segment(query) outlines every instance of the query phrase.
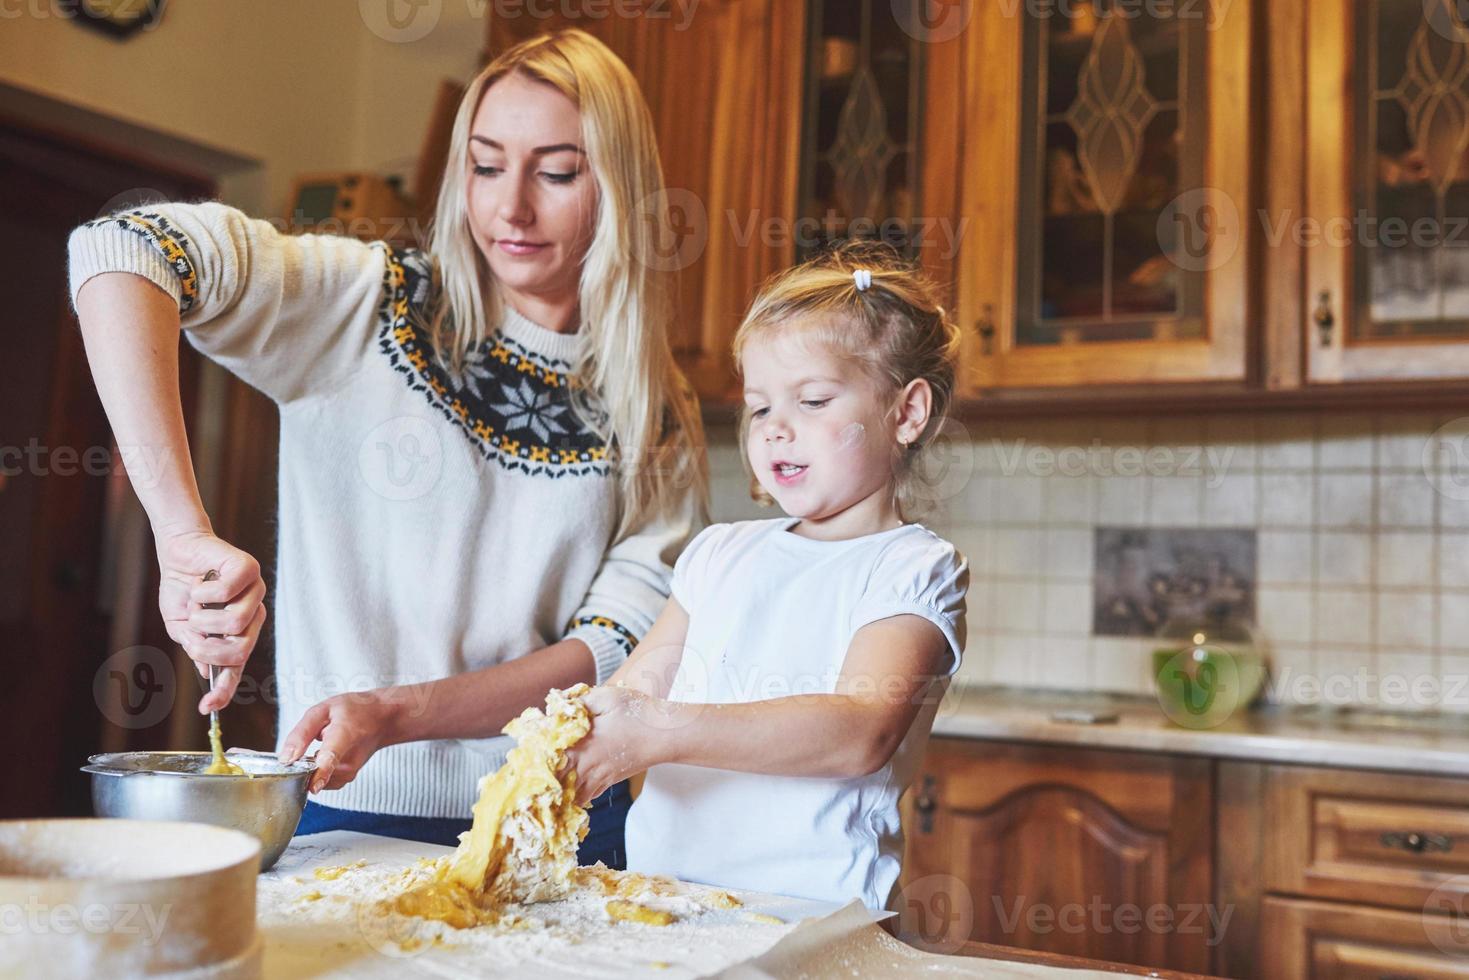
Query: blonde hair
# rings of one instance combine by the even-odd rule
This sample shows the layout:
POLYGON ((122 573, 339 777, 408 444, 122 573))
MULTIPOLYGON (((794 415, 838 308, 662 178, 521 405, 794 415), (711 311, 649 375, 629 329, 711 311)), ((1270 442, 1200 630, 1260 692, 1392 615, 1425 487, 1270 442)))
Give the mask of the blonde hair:
POLYGON ((677 490, 693 488, 702 515, 707 516, 708 480, 703 431, 696 395, 673 358, 668 337, 674 311, 672 275, 646 260, 655 254, 658 223, 639 213, 663 199, 663 178, 651 116, 633 75, 608 47, 582 30, 568 29, 530 38, 507 49, 469 83, 457 113, 428 247, 435 260, 439 298, 429 330, 449 362, 457 367, 503 317, 503 303, 493 274, 471 235, 466 201, 471 124, 484 94, 494 83, 513 73, 550 85, 577 104, 590 171, 598 187, 595 230, 583 262, 579 288, 579 311, 588 342, 571 391, 573 410, 582 423, 607 443, 617 471, 622 502, 618 539, 673 502, 677 490))
MULTIPOLYGON (((734 341, 734 358, 742 374, 742 352, 751 341, 767 340, 790 331, 834 355, 856 361, 879 386, 889 404, 888 417, 897 415, 897 395, 914 380, 926 381, 932 393, 929 418, 920 436, 895 458, 895 493, 900 516, 906 521, 928 501, 913 466, 918 456, 937 436, 952 403, 961 334, 938 301, 937 288, 883 242, 849 240, 765 282, 739 328, 734 341), (870 283, 860 289, 855 272, 870 274, 870 283)), ((774 503, 749 470, 747 444, 751 414, 745 409, 740 416, 739 441, 754 500, 765 506, 774 503)))

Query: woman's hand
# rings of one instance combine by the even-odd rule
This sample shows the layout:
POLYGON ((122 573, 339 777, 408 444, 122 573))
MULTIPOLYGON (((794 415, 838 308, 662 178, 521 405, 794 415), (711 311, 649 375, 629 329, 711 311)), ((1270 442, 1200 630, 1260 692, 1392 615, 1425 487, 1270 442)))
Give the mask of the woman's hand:
POLYGON ((396 741, 395 732, 402 700, 394 696, 391 688, 348 693, 332 697, 311 706, 283 742, 279 757, 281 762, 288 765, 298 760, 315 739, 322 743, 315 755, 317 770, 309 790, 314 793, 327 789, 337 789, 352 781, 371 756, 379 749, 396 741))
POLYGON ((591 689, 583 699, 592 717, 591 732, 567 752, 567 767, 577 773, 577 802, 586 805, 616 783, 645 770, 660 761, 660 746, 667 727, 659 722, 673 714, 671 703, 628 687, 599 686, 591 689))
POLYGON ((202 528, 158 535, 157 548, 160 571, 159 607, 169 636, 185 650, 202 676, 207 678, 210 663, 221 667, 214 690, 200 699, 198 710, 203 713, 225 707, 233 697, 246 662, 256 644, 267 614, 263 602, 266 589, 257 560, 202 528), (205 581, 210 572, 219 577, 205 581))

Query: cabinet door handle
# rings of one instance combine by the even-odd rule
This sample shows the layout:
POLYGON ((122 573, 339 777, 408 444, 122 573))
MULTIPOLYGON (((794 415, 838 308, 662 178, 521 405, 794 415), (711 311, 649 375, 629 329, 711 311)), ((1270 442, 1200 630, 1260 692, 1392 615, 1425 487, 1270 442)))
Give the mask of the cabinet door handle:
POLYGON ((975 321, 975 330, 981 339, 980 352, 982 356, 990 356, 993 352, 993 341, 996 329, 994 321, 994 309, 993 304, 983 304, 981 317, 975 321))
POLYGON ((1335 319, 1331 303, 1331 291, 1322 290, 1318 296, 1318 301, 1312 315, 1312 319, 1318 329, 1320 346, 1325 347, 1331 347, 1332 339, 1335 323, 1335 319))
POLYGON ((920 790, 914 801, 914 808, 919 818, 919 829, 921 833, 929 833, 933 832, 934 815, 937 805, 934 795, 935 783, 934 777, 925 775, 922 780, 920 790))
POLYGON ((1380 842, 1385 848, 1398 849, 1417 854, 1428 852, 1449 852, 1453 846, 1453 838, 1440 834, 1411 832, 1389 832, 1381 835, 1380 842))

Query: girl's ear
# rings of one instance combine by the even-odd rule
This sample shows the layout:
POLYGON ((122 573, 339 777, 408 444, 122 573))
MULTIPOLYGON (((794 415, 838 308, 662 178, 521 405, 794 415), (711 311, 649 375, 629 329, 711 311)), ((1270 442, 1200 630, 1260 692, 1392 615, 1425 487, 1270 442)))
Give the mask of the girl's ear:
POLYGON ((896 414, 895 436, 904 447, 915 443, 926 428, 932 408, 932 388, 927 380, 920 378, 909 382, 899 394, 895 410, 896 414))

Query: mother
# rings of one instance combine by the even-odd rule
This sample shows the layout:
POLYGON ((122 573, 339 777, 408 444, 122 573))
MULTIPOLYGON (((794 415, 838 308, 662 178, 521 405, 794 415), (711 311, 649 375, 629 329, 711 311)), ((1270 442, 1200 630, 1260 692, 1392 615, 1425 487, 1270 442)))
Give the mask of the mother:
MULTIPOLYGON (((214 535, 192 472, 180 406, 175 342, 181 327, 194 346, 272 398, 281 410, 278 598, 275 603, 281 754, 294 757, 319 735, 317 792, 298 833, 343 827, 448 844, 468 825, 478 777, 497 768, 510 744, 499 728, 551 688, 608 678, 659 613, 677 552, 706 523, 707 477, 697 405, 668 348, 673 299, 667 274, 649 263, 658 226, 637 214, 663 187, 650 114, 628 69, 600 42, 574 29, 528 40, 502 54, 473 80, 458 111, 428 252, 327 236, 288 236, 221 203, 164 204, 111 215, 77 228, 69 242, 71 287, 95 380, 120 446, 148 446, 169 465, 134 486, 151 520, 161 572, 160 607, 170 633, 200 668, 226 667, 200 712, 228 704, 266 616, 258 562, 214 535)), ((598 799, 581 859, 621 866, 621 823, 629 797, 621 785, 598 799)))

